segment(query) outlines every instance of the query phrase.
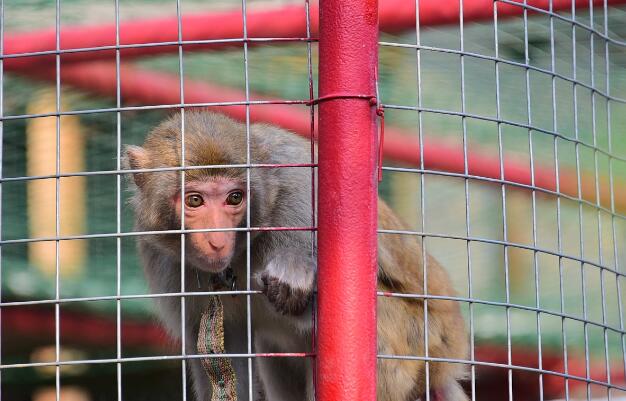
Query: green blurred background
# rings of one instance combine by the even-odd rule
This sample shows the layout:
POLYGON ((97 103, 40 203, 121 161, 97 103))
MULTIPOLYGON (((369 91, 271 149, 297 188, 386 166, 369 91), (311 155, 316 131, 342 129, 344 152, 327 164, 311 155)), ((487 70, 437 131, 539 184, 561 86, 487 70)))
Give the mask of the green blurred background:
MULTIPOLYGON (((626 211, 618 210, 612 218, 610 204, 602 204, 607 210, 563 198, 560 203, 561 227, 557 227, 557 197, 537 193, 535 208, 529 192, 473 180, 466 179, 410 172, 386 171, 379 191, 415 232, 485 239, 480 241, 425 236, 424 246, 449 270, 459 295, 492 303, 461 304, 465 317, 472 320, 476 343, 482 348, 476 359, 505 363, 508 336, 514 349, 513 363, 536 368, 541 348, 544 366, 563 370, 563 351, 567 350, 570 373, 584 375, 585 354, 590 361, 592 377, 604 381, 607 362, 624 379, 623 317, 617 288, 625 279, 612 272, 626 269, 626 211), (505 240, 549 251, 539 252, 497 244, 505 240), (493 304, 506 301, 529 308, 509 308, 511 329, 507 331, 507 308, 493 304), (466 224, 466 196, 469 201, 469 228, 466 224), (604 324, 617 330, 604 330, 596 324, 604 324), (533 307, 548 311, 537 315, 533 307)), ((503 124, 501 128, 504 157, 530 164, 530 137, 535 166, 576 171, 608 179, 611 164, 614 180, 626 178, 626 102, 610 101, 610 116, 605 98, 578 84, 576 100, 571 81, 555 79, 556 113, 552 109, 552 79, 548 73, 529 71, 530 116, 526 102, 526 70, 518 65, 499 63, 500 118, 550 131, 557 130, 564 138, 555 139, 544 132, 503 124), (593 144, 616 158, 592 150, 593 144), (565 138, 579 138, 579 148, 565 138)), ((421 29, 421 107, 460 113, 464 93, 466 113, 494 119, 497 112, 495 62, 487 59, 464 56, 465 88, 461 86, 461 57, 438 49, 460 50, 460 27, 456 25, 421 29)), ((454 147, 463 147, 463 120, 457 115, 434 112, 421 112, 421 126, 417 111, 394 109, 393 105, 415 107, 418 103, 416 49, 381 45, 379 82, 382 101, 386 105, 385 124, 418 136, 418 126, 426 139, 440 139, 454 147)), ((622 100, 626 98, 626 47, 610 44, 607 81, 604 42, 596 36, 592 55, 589 31, 577 27, 573 46, 572 23, 554 18, 555 73, 576 80, 622 100)), ((296 100, 309 99, 307 44, 276 43, 248 50, 249 90, 274 98, 296 100)), ((117 289, 117 240, 111 237, 77 241, 85 254, 60 281, 60 298, 115 296, 117 289)), ((116 300, 62 303, 61 323, 93 319, 95 331, 60 340, 67 360, 115 358, 115 330, 116 300)), ((3 307, 3 316, 13 312, 15 328, 3 321, 1 364, 54 361, 54 321, 40 320, 49 330, 29 330, 22 316, 51 316, 55 305, 3 307)), ((11 243, 2 245, 2 302, 54 299, 55 277, 29 258, 28 243, 11 243)), ((121 371, 124 400, 181 399, 181 362, 124 362, 121 371)), ((61 118, 73 126, 84 143, 84 171, 116 170, 117 116, 113 111, 61 118)), ((84 220, 74 235, 116 232, 116 175, 93 175, 82 179, 84 220)), ((243 49, 184 53, 184 79, 213 82, 244 90, 243 49)), ((116 363, 82 364, 61 369, 67 401, 117 399, 116 363)), ((2 185, 2 240, 34 238, 26 181, 4 181, 2 185)), ((5 400, 44 400, 55 379, 54 369, 13 368, 2 370, 0 387, 5 400)), ((25 115, 55 92, 51 84, 4 73, 4 116, 25 115)), ((56 2, 5 0, 4 35, 54 26, 56 2)), ((27 132, 35 119, 10 119, 3 122, 2 177, 27 177, 27 132)), ((61 4, 62 25, 114 23, 114 1, 65 0, 61 4)), ((544 15, 529 16, 527 28, 529 65, 551 70, 550 19, 544 15)), ((525 25, 520 17, 498 22, 498 56, 514 63, 525 63, 525 25)), ((120 240, 121 295, 135 295, 148 293, 136 256, 134 236, 120 240)), ((121 112, 122 143, 137 144, 168 112, 155 110, 121 112)), ((479 149, 494 157, 498 156, 498 124, 469 117, 465 120, 468 150, 479 149)), ((491 57, 496 56, 493 22, 465 23, 464 51, 491 57)), ((176 1, 120 1, 120 21, 176 15, 176 1)), ((142 298, 120 301, 122 322, 143 329, 155 326, 151 302, 142 298)), ((64 111, 115 107, 115 100, 65 87, 61 92, 64 111)), ((145 336, 159 340, 121 344, 123 356, 175 354, 178 346, 157 332, 145 336)), ((132 61, 142 68, 179 74, 179 59, 175 54, 132 61)), ((626 8, 608 8, 608 34, 617 41, 626 41, 626 8)), ((183 0, 182 13, 239 8, 241 3, 183 0)), ((537 399, 536 387, 522 389, 526 379, 533 387, 539 384, 538 377, 515 379, 520 399, 537 399)), ((123 182, 121 213, 122 231, 131 231, 133 218, 123 182)), ((397 35, 381 34, 382 42, 415 44, 415 31, 397 35)), ((289 3, 248 1, 250 9, 289 3)), ((603 30, 604 14, 597 8, 592 23, 603 30)), ((589 26, 589 12, 577 11, 576 20, 589 26)), ((316 87, 317 45, 312 44, 312 62, 316 87)), ((485 371, 478 379, 488 380, 490 372, 485 371)), ((403 166, 389 159, 384 165, 403 166)), ((72 186, 68 177, 59 184, 72 186)), ((571 394, 583 394, 578 386, 571 394)))

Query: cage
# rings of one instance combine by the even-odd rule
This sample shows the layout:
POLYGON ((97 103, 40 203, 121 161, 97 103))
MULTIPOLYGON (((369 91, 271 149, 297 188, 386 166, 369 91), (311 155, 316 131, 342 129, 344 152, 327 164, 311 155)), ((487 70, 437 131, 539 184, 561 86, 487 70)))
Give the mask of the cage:
MULTIPOLYGON (((374 101, 377 146, 383 147, 378 193, 407 224, 407 230, 377 230, 380 235, 413 236, 449 272, 457 294, 447 297, 460 306, 467 326, 468 358, 446 361, 466 366, 465 392, 471 400, 626 399, 626 348, 622 291, 626 262, 626 10, 623 0, 495 0, 415 1, 381 0, 377 6, 380 35, 373 51, 379 62, 366 74, 376 91, 345 95, 359 101, 374 101)), ((323 105, 318 83, 324 79, 319 8, 324 6, 311 1, 281 1, 117 0, 106 2, 83 0, 0 0, 0 215, 0 396, 4 401, 194 399, 187 364, 194 358, 155 321, 155 297, 147 287, 136 249, 138 239, 152 234, 135 230, 127 182, 130 178, 120 162, 125 144, 137 145, 170 112, 200 108, 221 112, 248 125, 259 122, 280 126, 312 140, 310 165, 272 167, 318 169, 315 156, 326 157, 314 147, 323 105)), ((313 364, 323 363, 316 347, 327 331, 321 330, 312 347, 289 355, 261 355, 252 347, 237 357, 252 362, 262 357, 303 358, 313 364)), ((395 355, 370 353, 370 358, 442 362, 427 354, 395 355)), ((250 301, 265 296, 251 287, 253 276, 248 275, 248 287, 235 292, 250 301)), ((378 297, 412 297, 427 304, 433 294, 378 293, 378 297)), ((165 295, 187 300, 211 294, 181 291, 165 295)), ((316 211, 312 209, 310 226, 311 246, 316 247, 316 211)), ((259 391, 260 384, 249 380, 249 395, 259 391)), ((346 292, 334 296, 359 298, 365 295, 346 292)), ((320 178, 316 188, 327 189, 328 182, 320 178)), ((368 372, 352 372, 368 379, 368 372)))

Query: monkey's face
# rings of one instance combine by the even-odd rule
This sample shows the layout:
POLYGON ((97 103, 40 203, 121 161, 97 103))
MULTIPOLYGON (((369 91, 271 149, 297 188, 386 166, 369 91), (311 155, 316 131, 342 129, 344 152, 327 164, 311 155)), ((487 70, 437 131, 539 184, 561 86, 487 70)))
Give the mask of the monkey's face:
MULTIPOLYGON (((184 212, 184 223, 185 229, 225 229, 238 227, 243 219, 246 209, 245 184, 232 179, 218 177, 201 181, 190 181, 185 184, 185 198, 181 200, 181 193, 177 194, 174 200, 178 217, 184 212)), ((222 271, 229 265, 235 249, 236 231, 211 231, 205 232, 191 233, 187 235, 187 256, 189 261, 201 270, 214 273, 222 271)))

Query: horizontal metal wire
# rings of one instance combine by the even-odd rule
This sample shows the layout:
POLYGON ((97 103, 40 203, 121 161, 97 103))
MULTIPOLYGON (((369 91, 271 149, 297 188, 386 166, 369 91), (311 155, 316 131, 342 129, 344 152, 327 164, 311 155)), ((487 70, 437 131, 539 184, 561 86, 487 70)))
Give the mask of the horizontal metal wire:
MULTIPOLYGON (((235 290, 233 291, 190 291, 166 293, 154 293, 119 295, 63 298, 55 299, 26 300, 1 302, 0 307, 14 307, 59 305, 105 301, 115 301, 168 298, 195 297, 217 295, 229 296, 252 295, 265 295, 259 290, 235 290)), ((397 298, 444 300, 472 304, 478 304, 534 312, 588 324, 620 334, 626 334, 623 328, 569 314, 516 303, 493 301, 476 298, 427 294, 406 293, 378 291, 377 296, 384 298, 397 298)))
MULTIPOLYGON (((250 353, 228 354, 197 354, 130 357, 95 359, 73 360, 53 362, 40 362, 5 364, 0 365, 0 369, 36 368, 69 366, 74 365, 97 365, 119 363, 148 362, 158 362, 197 359, 217 358, 315 358, 315 353, 303 352, 301 353, 250 353)), ((626 387, 616 385, 611 383, 585 377, 549 370, 511 364, 507 364, 483 361, 419 356, 407 356, 384 354, 379 354, 376 358, 392 360, 407 360, 462 364, 470 366, 481 366, 550 375, 572 380, 598 385, 626 392, 626 387)))
MULTIPOLYGON (((75 177, 104 176, 111 175, 125 175, 139 173, 153 173, 173 171, 184 171, 206 169, 241 168, 316 168, 318 164, 310 163, 278 164, 269 164, 234 164, 173 167, 148 168, 144 169, 109 170, 87 171, 31 176, 8 177, 0 178, 0 183, 9 182, 19 182, 48 179, 75 177)), ((535 191, 550 195, 567 199, 576 202, 582 203, 592 208, 603 211, 621 219, 626 219, 626 215, 619 213, 590 201, 563 193, 545 188, 511 181, 507 180, 468 174, 426 169, 403 167, 381 167, 384 171, 407 172, 411 173, 443 176, 467 179, 489 183, 499 184, 503 184, 531 191, 535 191)))
POLYGON ((275 105, 304 105, 308 107, 310 100, 249 100, 218 102, 175 103, 169 104, 148 105, 136 106, 115 107, 91 109, 68 111, 59 111, 55 112, 0 116, 0 121, 18 120, 45 117, 53 117, 79 115, 107 113, 134 111, 145 111, 171 109, 181 109, 210 107, 233 106, 275 105))
MULTIPOLYGON (((144 236, 161 235, 184 234, 210 232, 253 232, 276 231, 316 231, 317 227, 252 227, 248 228, 217 228, 195 229, 184 229, 137 231, 117 233, 104 233, 77 235, 31 238, 11 239, 5 239, 0 241, 0 245, 18 244, 57 241, 84 240, 103 238, 122 238, 144 236)), ((379 229, 378 234, 403 234, 424 237, 443 238, 500 245, 543 253, 594 266, 622 277, 626 277, 626 274, 593 261, 570 255, 560 253, 556 251, 508 241, 476 237, 424 232, 405 230, 391 230, 379 229)))
MULTIPOLYGON (((569 82, 577 84, 597 93, 607 99, 622 103, 626 103, 626 99, 613 96, 597 88, 591 86, 585 83, 550 70, 524 63, 478 53, 453 49, 422 45, 409 44, 393 42, 380 41, 378 45, 389 47, 400 47, 418 49, 460 55, 502 63, 543 73, 547 75, 557 77, 569 82)), ((58 53, 94 52, 96 51, 115 50, 126 48, 134 48, 168 46, 179 45, 179 42, 164 42, 113 46, 104 46, 84 48, 61 50, 58 53)), ((181 44, 193 45, 194 44, 219 44, 238 43, 243 42, 243 39, 223 39, 219 40, 209 40, 185 41, 181 44)), ((0 58, 15 58, 53 55, 58 54, 55 50, 37 52, 2 55, 0 58)), ((257 39, 248 39, 248 41, 261 43, 266 42, 305 41, 317 42, 317 39, 308 40, 304 38, 279 38, 275 40, 268 38, 259 38, 257 39)))
POLYGON ((469 360, 446 358, 429 357, 419 356, 405 356, 386 354, 380 354, 376 357, 383 359, 408 360, 435 362, 462 364, 472 366, 479 366, 499 368, 504 369, 556 376, 563 378, 602 386, 608 388, 624 391, 626 391, 626 387, 616 385, 611 383, 580 376, 545 369, 541 369, 525 366, 492 362, 473 360, 469 360))
MULTIPOLYGON (((208 165, 177 167, 168 167, 137 169, 85 171, 78 172, 54 174, 31 176, 8 177, 0 178, 0 183, 9 182, 18 182, 48 179, 76 177, 102 176, 113 175, 125 175, 139 173, 153 173, 173 171, 184 171, 206 169, 241 168, 316 168, 318 164, 308 163, 280 164, 269 164, 238 164, 208 165)), ((619 218, 626 219, 626 215, 620 214, 598 204, 585 199, 576 197, 560 192, 540 187, 515 182, 508 180, 444 171, 405 167, 383 167, 384 171, 406 172, 419 174, 436 175, 468 179, 490 183, 508 185, 531 191, 537 191, 549 195, 561 197, 576 202, 580 202, 595 209, 600 210, 619 218)))
POLYGON ((425 299, 446 300, 471 304, 477 304, 507 308, 546 314, 551 316, 577 321, 585 324, 589 324, 600 328, 609 330, 621 335, 626 334, 626 331, 620 327, 609 325, 604 322, 599 322, 580 317, 562 312, 558 312, 547 309, 520 304, 508 302, 491 301, 472 297, 473 298, 465 297, 425 294, 403 293, 394 292, 378 291, 377 294, 380 297, 419 299, 425 299))
POLYGON ((151 299, 158 298, 168 298, 215 295, 229 295, 233 296, 242 295, 253 295, 262 294, 262 291, 252 290, 235 290, 233 291, 196 291, 184 292, 162 293, 131 294, 127 295, 96 296, 90 297, 78 297, 54 299, 28 300, 18 301, 0 302, 0 307, 18 307, 38 305, 63 304, 86 302, 123 300, 151 299))
MULTIPOLYGON (((0 121, 27 119, 45 117, 51 117, 105 113, 110 113, 124 111, 157 110, 161 109, 230 106, 263 105, 308 105, 310 100, 259 100, 256 101, 218 102, 196 103, 186 103, 162 105, 152 105, 120 107, 59 112, 31 114, 11 115, 0 117, 0 121)), ((508 125, 521 128, 529 129, 556 137, 575 144, 580 144, 592 150, 596 150, 609 158, 621 161, 626 162, 626 157, 616 155, 608 151, 576 138, 569 137, 561 133, 536 126, 505 119, 500 119, 483 115, 442 109, 390 104, 383 104, 382 107, 389 109, 414 111, 438 114, 450 115, 508 125)))
MULTIPOLYGON (((601 90, 583 82, 556 72, 529 64, 473 52, 423 45, 419 45, 403 43, 380 41, 378 45, 389 47, 396 47, 418 49, 466 56, 474 58, 488 60, 539 72, 551 76, 557 77, 569 82, 573 83, 597 93, 607 99, 622 103, 626 103, 626 98, 622 98, 611 95, 601 90)), ((179 45, 178 42, 173 41, 171 42, 164 42, 113 46, 105 46, 60 50, 59 54, 67 53, 90 52, 131 48, 154 47, 179 45)), ((222 39, 218 40, 210 40, 184 41, 182 44, 192 45, 197 44, 219 44, 238 43, 243 42, 243 39, 222 39)), ((38 52, 9 54, 0 57, 2 59, 29 57, 51 55, 57 54, 56 50, 38 52)), ((295 38, 278 38, 274 40, 271 38, 259 38, 257 39, 247 39, 251 42, 277 42, 296 41, 317 42, 317 39, 295 38)))
MULTIPOLYGON (((112 175, 125 175, 139 173, 153 173, 173 171, 184 171, 206 169, 241 168, 316 168, 318 164, 308 163, 301 163, 297 164, 235 164, 213 165, 190 166, 180 167, 167 167, 140 169, 112 170, 84 171, 78 172, 30 176, 8 177, 0 178, 0 183, 9 182, 18 182, 48 179, 75 177, 103 176, 112 175)), ((503 184, 527 190, 540 192, 546 194, 564 198, 576 202, 580 202, 588 206, 605 212, 621 219, 626 219, 626 215, 619 213, 590 201, 545 188, 524 184, 502 179, 459 173, 435 170, 405 167, 382 167, 384 171, 406 172, 420 174, 435 175, 467 179, 497 184, 503 184)))
POLYGON ((291 164, 285 163, 281 164, 261 163, 253 164, 234 164, 212 165, 185 166, 175 167, 164 167, 140 169, 101 170, 93 171, 87 171, 31 176, 9 177, 1 178, 0 183, 7 182, 16 182, 49 179, 73 177, 113 175, 123 175, 139 173, 151 173, 175 171, 182 171, 231 168, 239 168, 243 169, 256 168, 299 168, 303 167, 310 168, 315 168, 318 164, 310 163, 297 163, 291 164))
POLYGON ((516 1, 506 0, 494 0, 497 2, 516 6, 536 13, 545 15, 562 21, 570 24, 587 31, 605 40, 606 41, 619 46, 626 46, 626 41, 622 41, 617 39, 612 38, 606 34, 599 31, 588 25, 584 24, 577 20, 572 18, 569 18, 561 14, 556 13, 552 11, 530 5, 526 3, 521 3, 516 1))
POLYGON ((461 173, 406 167, 383 167, 384 171, 406 172, 411 173, 452 177, 456 178, 469 179, 475 181, 511 186, 530 191, 535 191, 549 195, 566 199, 583 204, 597 210, 605 212, 610 215, 620 219, 626 220, 626 214, 622 214, 587 200, 545 188, 526 184, 519 183, 507 180, 461 173))
MULTIPOLYGON (((0 121, 36 118, 43 117, 52 117, 126 111, 152 110, 176 108, 210 107, 219 106, 266 105, 277 104, 289 105, 290 104, 306 105, 311 101, 307 100, 265 100, 261 101, 218 102, 174 104, 162 105, 133 106, 116 108, 94 109, 77 111, 73 111, 32 114, 26 114, 0 117, 0 121)), ((383 108, 401 110, 424 112, 436 114, 451 115, 464 118, 468 118, 513 126, 515 127, 529 129, 556 137, 575 144, 580 144, 592 150, 596 150, 600 153, 612 159, 626 162, 626 157, 616 155, 608 151, 576 138, 569 137, 561 133, 543 128, 510 120, 496 118, 477 114, 441 109, 390 104, 382 104, 383 108)))
MULTIPOLYGON (((310 100, 269 100, 222 102, 190 103, 118 107, 59 112, 13 115, 8 115, 0 117, 0 121, 27 119, 43 117, 52 117, 116 112, 125 111, 157 110, 164 109, 206 107, 260 105, 309 105, 310 100)), ((608 157, 617 160, 626 162, 626 157, 619 156, 576 138, 569 137, 561 133, 543 128, 510 120, 463 112, 441 109, 390 104, 382 104, 383 108, 414 111, 457 116, 503 124, 523 128, 530 129, 557 137, 569 142, 580 144, 590 149, 595 150, 608 157)))
POLYGON ((407 48, 419 50, 424 50, 441 53, 452 54, 467 57, 495 62, 541 73, 554 78, 559 78, 565 81, 585 88, 594 93, 601 96, 606 99, 620 103, 626 103, 626 98, 618 97, 610 94, 598 88, 572 77, 567 76, 556 72, 556 71, 543 68, 530 64, 502 58, 497 56, 493 56, 467 51, 462 51, 455 49, 443 48, 425 45, 417 45, 408 43, 388 42, 378 42, 382 46, 390 47, 407 48))
POLYGON ((318 42, 317 38, 295 37, 278 37, 276 38, 235 38, 217 39, 195 40, 170 41, 162 42, 152 42, 132 44, 111 45, 77 48, 31 52, 13 53, 0 55, 0 60, 5 59, 27 58, 41 56, 61 55, 75 53, 102 51, 114 51, 127 49, 148 48, 172 46, 180 46, 195 45, 226 44, 263 43, 270 43, 277 42, 281 43, 288 42, 318 42))
POLYGON ((611 159, 626 162, 626 156, 619 156, 612 153, 599 147, 576 138, 570 137, 556 131, 551 130, 523 123, 505 119, 487 116, 464 112, 424 107, 396 105, 390 104, 384 104, 383 107, 387 109, 405 110, 430 113, 437 114, 448 115, 485 121, 521 128, 534 131, 556 137, 569 142, 580 145, 606 156, 611 159))
POLYGON ((10 239, 0 241, 0 245, 17 244, 40 242, 58 241, 81 240, 103 238, 118 238, 144 236, 157 235, 184 234, 210 232, 252 232, 275 231, 316 231, 317 227, 258 227, 242 228, 236 227, 234 228, 217 228, 195 229, 178 229, 164 230, 138 231, 115 233, 103 233, 76 235, 31 238, 10 239))
MULTIPOLYGON (((260 37, 250 38, 239 37, 235 38, 188 40, 138 43, 100 46, 42 51, 4 54, 0 54, 0 59, 20 58, 40 56, 59 55, 74 53, 109 50, 113 51, 118 50, 156 47, 193 45, 261 43, 286 42, 302 42, 311 43, 318 42, 319 38, 309 37, 260 37)), ((519 2, 508 0, 494 0, 496 2, 512 5, 532 11, 538 14, 542 14, 576 26, 605 40, 613 44, 620 46, 626 46, 626 41, 616 39, 594 28, 575 19, 569 18, 564 15, 548 10, 519 2)), ((378 42, 382 44, 386 42, 378 42)), ((471 53, 463 53, 468 55, 471 53)))
POLYGON ((76 360, 72 360, 53 362, 38 362, 26 363, 4 364, 0 365, 0 370, 7 369, 48 367, 78 365, 86 365, 105 364, 120 363, 139 362, 162 361, 170 361, 196 359, 215 358, 224 358, 222 357, 235 358, 305 358, 314 357, 315 355, 311 353, 252 353, 248 354, 244 353, 236 354, 196 354, 174 355, 147 356, 143 357, 129 357, 113 358, 76 360))
POLYGON ((593 266, 605 271, 610 272, 620 277, 626 277, 626 272, 622 272, 596 262, 586 259, 553 251, 548 249, 536 247, 519 243, 514 243, 507 240, 500 240, 477 237, 455 235, 451 234, 431 233, 407 230, 397 230, 379 229, 378 234, 388 234, 411 235, 422 237, 426 237, 458 240, 491 244, 522 249, 554 256, 593 266))
MULTIPOLYGON (((120 238, 144 236, 182 234, 210 232, 253 232, 276 231, 316 231, 318 227, 252 227, 248 228, 222 228, 158 230, 90 234, 33 238, 5 239, 0 241, 0 245, 18 244, 57 241, 84 240, 103 238, 120 238)), ((401 234, 418 236, 422 237, 443 238, 500 245, 533 251, 558 257, 586 264, 612 273, 621 277, 626 277, 626 273, 621 272, 609 267, 593 261, 547 249, 508 241, 485 238, 405 230, 393 230, 379 229, 378 234, 401 234)))

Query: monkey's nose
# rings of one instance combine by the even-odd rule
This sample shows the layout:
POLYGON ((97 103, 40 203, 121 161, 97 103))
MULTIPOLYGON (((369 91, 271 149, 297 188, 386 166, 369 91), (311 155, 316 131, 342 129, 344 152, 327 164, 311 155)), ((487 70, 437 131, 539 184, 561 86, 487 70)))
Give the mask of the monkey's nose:
POLYGON ((220 236, 210 235, 206 237, 206 239, 212 251, 218 253, 224 249, 226 245, 226 240, 220 236))
POLYGON ((214 251, 217 253, 224 249, 225 244, 223 243, 216 243, 209 241, 209 244, 213 251, 214 251))

